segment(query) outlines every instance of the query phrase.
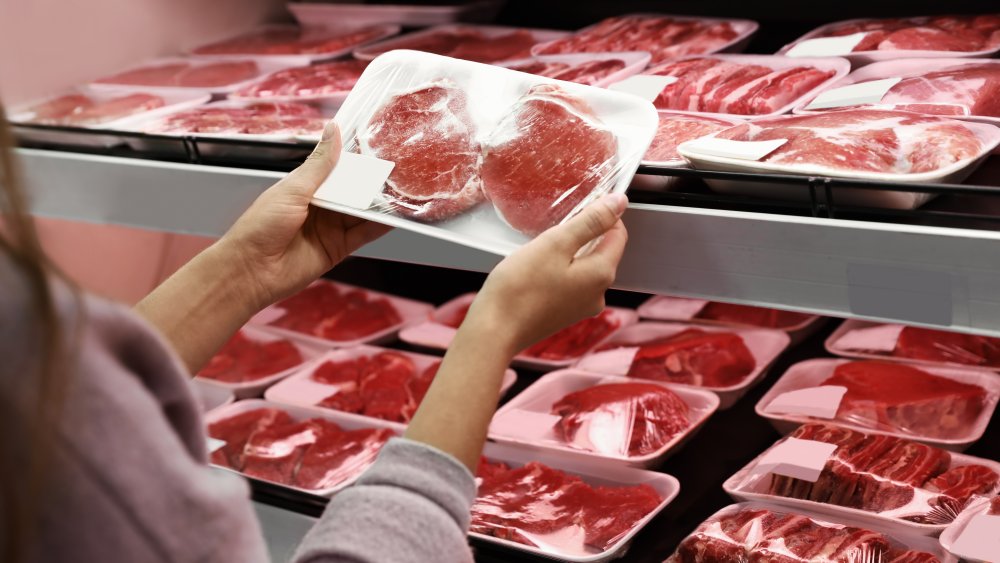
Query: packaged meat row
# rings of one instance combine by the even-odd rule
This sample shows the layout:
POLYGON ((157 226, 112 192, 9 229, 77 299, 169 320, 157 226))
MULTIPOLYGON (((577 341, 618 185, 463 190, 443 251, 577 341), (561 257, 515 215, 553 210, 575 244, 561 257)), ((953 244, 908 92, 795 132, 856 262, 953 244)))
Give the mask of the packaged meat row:
POLYGON ((240 100, 300 101, 318 101, 330 106, 338 106, 347 96, 368 64, 366 61, 347 60, 313 64, 309 66, 288 68, 270 74, 233 92, 229 98, 240 100))
POLYGON ((243 60, 209 61, 196 59, 168 58, 155 60, 94 80, 91 87, 103 89, 140 89, 160 91, 186 90, 190 89, 207 91, 218 94, 229 93, 264 75, 278 70, 287 66, 247 59, 243 60))
POLYGON ((203 104, 211 98, 207 93, 182 93, 158 95, 147 92, 107 92, 80 87, 66 93, 12 108, 9 118, 13 123, 115 129, 140 120, 203 104))
POLYGON ((195 55, 216 58, 241 58, 252 57, 283 61, 294 64, 301 64, 337 58, 348 54, 358 47, 397 34, 400 30, 399 26, 389 25, 374 25, 362 27, 306 27, 275 25, 265 27, 234 37, 199 47, 191 52, 195 55))
POLYGON ((996 338, 902 325, 869 322, 851 319, 844 322, 826 341, 826 349, 834 355, 870 359, 891 358, 898 361, 934 366, 966 366, 981 367, 996 371, 1000 369, 1000 339, 996 338))
POLYGON ((641 318, 658 321, 692 322, 700 324, 778 329, 786 331, 790 335, 793 344, 799 342, 818 328, 825 319, 816 315, 752 306, 669 296, 658 295, 651 297, 636 309, 641 318))
POLYGON ((636 52, 624 52, 620 53, 573 54, 563 55, 543 55, 500 63, 500 65, 510 69, 549 78, 574 82, 587 85, 602 87, 642 71, 647 65, 650 57, 648 53, 636 52))
POLYGON ((353 53, 355 57, 362 60, 372 60, 377 56, 392 50, 411 50, 482 63, 497 63, 525 58, 532 54, 532 48, 537 44, 567 35, 568 32, 482 25, 447 25, 416 32, 360 48, 353 53))
POLYGON ((239 398, 258 397, 263 390, 299 369, 306 363, 319 355, 320 350, 253 327, 244 327, 233 336, 209 361, 196 375, 199 380, 209 380, 212 385, 233 391, 239 398))

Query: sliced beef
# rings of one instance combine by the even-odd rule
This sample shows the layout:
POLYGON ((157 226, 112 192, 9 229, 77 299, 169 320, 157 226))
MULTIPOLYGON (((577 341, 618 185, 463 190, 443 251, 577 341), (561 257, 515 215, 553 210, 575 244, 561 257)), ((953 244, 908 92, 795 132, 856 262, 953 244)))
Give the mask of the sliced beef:
POLYGON ((710 387, 726 387, 738 384, 753 372, 756 366, 756 360, 739 335, 732 333, 711 333, 697 329, 687 329, 677 334, 651 341, 634 343, 618 343, 613 347, 632 346, 639 347, 627 374, 631 377, 650 379, 710 387))

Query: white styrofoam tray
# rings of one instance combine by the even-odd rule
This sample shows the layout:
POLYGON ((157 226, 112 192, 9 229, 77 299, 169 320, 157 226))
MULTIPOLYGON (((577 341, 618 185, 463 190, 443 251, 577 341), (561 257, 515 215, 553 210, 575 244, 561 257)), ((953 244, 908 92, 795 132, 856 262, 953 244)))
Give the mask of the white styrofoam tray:
POLYGON ((363 60, 371 60, 384 53, 398 49, 408 49, 407 44, 414 40, 419 40, 443 32, 450 32, 462 30, 470 30, 478 32, 488 38, 501 36, 518 31, 530 31, 537 43, 544 42, 568 36, 570 32, 555 30, 489 25, 451 24, 447 24, 422 30, 362 46, 354 50, 353 54, 355 58, 363 60))
MULTIPOLYGON (((370 26, 377 29, 372 38, 364 42, 352 44, 336 50, 322 53, 294 54, 280 54, 272 55, 256 53, 228 54, 198 54, 197 49, 215 44, 232 40, 255 33, 273 30, 303 29, 298 26, 277 24, 263 26, 247 33, 229 37, 223 40, 199 46, 191 51, 192 56, 210 59, 244 59, 250 57, 275 61, 294 66, 306 65, 316 62, 339 58, 350 54, 360 46, 380 41, 399 33, 401 28, 397 25, 381 24, 370 26)), ((352 26, 340 28, 345 33, 358 31, 367 26, 352 26)), ((328 30, 338 30, 338 28, 327 27, 328 30)))
MULTIPOLYGON (((618 343, 630 343, 650 341, 659 338, 668 337, 688 329, 696 328, 707 333, 732 333, 740 336, 755 359, 755 368, 740 383, 726 387, 693 386, 682 384, 675 385, 708 390, 718 395, 720 399, 719 410, 725 410, 732 406, 755 385, 764 378, 773 362, 786 350, 790 343, 790 338, 785 332, 771 329, 727 328, 674 323, 641 322, 616 332, 612 338, 605 342, 603 346, 612 346, 618 343)), ((594 373, 610 375, 625 376, 630 368, 634 354, 623 354, 621 348, 589 353, 575 364, 574 368, 594 373)))
POLYGON ((258 71, 254 77, 225 85, 205 87, 161 86, 148 86, 119 83, 97 82, 103 78, 109 79, 115 75, 145 68, 176 63, 187 63, 195 67, 206 66, 224 61, 215 61, 204 58, 186 57, 172 57, 158 58, 124 68, 120 71, 92 81, 88 86, 96 91, 115 91, 148 92, 160 95, 181 92, 207 92, 221 95, 228 94, 255 82, 264 76, 295 65, 280 61, 275 61, 247 56, 239 59, 225 62, 237 62, 241 61, 252 62, 257 65, 258 71))
POLYGON ((367 4, 359 2, 311 3, 297 2, 289 2, 288 7, 298 22, 304 26, 331 26, 342 25, 345 20, 357 25, 392 24, 407 27, 422 27, 461 22, 485 22, 493 19, 503 4, 503 0, 477 0, 461 3, 434 5, 387 4, 367 4))
MULTIPOLYGON (((870 433, 879 433, 920 442, 951 451, 963 451, 982 438, 1000 399, 1000 379, 992 372, 954 369, 930 368, 925 370, 930 374, 952 380, 981 387, 987 392, 986 401, 975 425, 968 428, 964 434, 950 438, 931 437, 883 430, 840 419, 832 419, 835 424, 870 433)), ((789 434, 802 424, 825 421, 810 416, 789 414, 778 414, 767 411, 767 407, 780 395, 786 392, 819 386, 834 373, 835 369, 841 365, 851 363, 853 360, 815 359, 801 362, 791 366, 760 400, 755 407, 756 413, 763 418, 768 419, 781 434, 789 434)))
MULTIPOLYGON (((576 458, 604 460, 611 464, 647 468, 657 467, 684 444, 693 438, 719 405, 718 396, 711 392, 691 387, 644 380, 640 382, 659 385, 672 391, 688 405, 689 426, 668 441, 656 451, 638 456, 616 456, 575 448, 563 441, 552 427, 544 436, 532 430, 533 436, 518 435, 491 428, 489 438, 500 443, 516 444, 530 449, 555 452, 576 458)), ((599 385, 618 383, 638 383, 640 380, 567 369, 548 373, 512 399, 497 411, 493 420, 516 411, 530 411, 549 415, 553 405, 568 394, 599 385)))
MULTIPOLYGON (((322 400, 333 395, 338 391, 338 387, 313 380, 312 375, 321 365, 329 361, 342 362, 356 359, 360 357, 370 357, 383 352, 392 352, 411 358, 419 374, 432 365, 441 361, 440 357, 378 347, 361 345, 354 347, 328 351, 307 364, 297 367, 293 375, 266 390, 264 399, 277 403, 318 408, 326 408, 319 405, 322 400)), ((499 394, 503 396, 516 383, 517 375, 512 369, 506 369, 499 394)), ((361 414, 343 413, 344 415, 369 420, 373 418, 361 414)), ((400 429, 405 428, 405 424, 392 422, 400 429)), ((475 384, 474 379, 471 384, 475 384)))
POLYGON ((231 391, 211 382, 195 378, 190 380, 192 388, 201 408, 204 413, 211 411, 235 401, 235 397, 231 391))
POLYGON ((497 63, 498 67, 513 68, 535 62, 548 63, 563 63, 572 66, 593 61, 620 60, 625 63, 624 67, 595 82, 593 86, 604 87, 638 73, 646 67, 650 57, 648 53, 637 51, 629 52, 583 53, 556 55, 541 55, 497 63))
MULTIPOLYGON (((980 561, 971 557, 968 557, 959 550, 956 549, 956 543, 965 531, 967 527, 975 517, 988 512, 990 507, 990 499, 981 499, 976 501, 971 502, 966 508, 941 534, 939 541, 941 547, 951 555, 956 557, 960 557, 962 561, 980 561)), ((992 563, 987 560, 982 563, 992 563)))

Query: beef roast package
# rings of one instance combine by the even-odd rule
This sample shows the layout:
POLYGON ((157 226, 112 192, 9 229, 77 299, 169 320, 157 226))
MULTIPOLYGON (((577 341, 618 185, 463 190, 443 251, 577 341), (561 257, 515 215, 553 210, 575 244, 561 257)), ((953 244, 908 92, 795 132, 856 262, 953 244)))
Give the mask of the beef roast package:
POLYGON ((939 535, 970 503, 994 494, 1000 489, 1000 463, 948 451, 890 435, 864 432, 830 424, 805 424, 778 442, 726 481, 722 487, 737 500, 764 500, 819 514, 848 517, 860 523, 931 536, 939 535))
POLYGON ((498 410, 490 428, 490 438, 496 442, 517 444, 586 459, 598 459, 640 467, 656 467, 682 444, 692 437, 718 406, 719 400, 715 394, 700 389, 651 381, 640 381, 573 370, 561 370, 545 375, 498 410))
POLYGON ((956 451, 963 450, 981 438, 995 410, 1000 393, 1000 381, 993 372, 942 368, 920 368, 910 365, 880 361, 861 361, 818 359, 799 363, 791 367, 757 404, 756 412, 769 420, 781 431, 787 433, 806 422, 829 420, 861 430, 873 430, 956 451))
POLYGON ((358 48, 354 53, 355 59, 370 60, 389 51, 396 50, 413 50, 482 63, 495 64, 524 58, 531 55, 532 47, 540 43, 569 35, 564 31, 485 25, 444 25, 426 29, 358 48))
POLYGON ((766 328, 784 330, 790 335, 793 344, 800 342, 820 326, 824 319, 820 316, 776 309, 671 296, 659 295, 648 299, 637 310, 641 318, 658 321, 688 322, 712 325, 766 328))
MULTIPOLYGON (((441 364, 440 357, 369 346, 359 346, 328 352, 305 366, 290 377, 269 388, 264 395, 267 400, 278 403, 331 409, 354 415, 379 419, 399 423, 408 423, 424 398, 441 364)), ((508 369, 505 373, 501 388, 502 395, 517 381, 515 371, 508 369)))
POLYGON ((222 59, 254 57, 259 60, 277 61, 300 65, 341 57, 350 53, 359 46, 380 40, 399 33, 399 26, 379 24, 359 27, 302 27, 291 25, 269 25, 238 36, 198 47, 192 51, 193 55, 222 59))
POLYGON ((703 522, 698 528, 682 541, 673 555, 664 563, 691 563, 761 561, 779 561, 783 563, 824 563, 847 562, 896 563, 957 563, 957 559, 944 551, 933 539, 909 534, 887 534, 853 523, 849 520, 820 518, 766 503, 751 502, 731 505, 721 509, 703 522))
POLYGON ((335 117, 342 131, 345 151, 332 174, 316 193, 313 204, 499 254, 507 254, 546 229, 560 223, 605 193, 625 191, 653 136, 657 118, 652 105, 635 96, 421 52, 395 50, 373 60, 335 117))
POLYGON ((990 563, 996 560, 997 553, 997 535, 1000 530, 1000 496, 996 496, 991 499, 982 499, 970 504, 940 536, 940 544, 946 550, 963 561, 990 563))
POLYGON ((1000 338, 967 334, 935 329, 880 323, 851 319, 844 322, 826 341, 826 348, 830 353, 841 356, 870 359, 891 358, 896 361, 933 366, 960 366, 984 368, 995 371, 1000 370, 1000 338))

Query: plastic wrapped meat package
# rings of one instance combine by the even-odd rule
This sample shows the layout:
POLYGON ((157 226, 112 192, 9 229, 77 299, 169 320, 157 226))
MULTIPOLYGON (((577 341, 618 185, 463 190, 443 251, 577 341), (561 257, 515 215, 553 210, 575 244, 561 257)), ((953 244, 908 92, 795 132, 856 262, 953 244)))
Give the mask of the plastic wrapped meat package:
POLYGON ((862 361, 819 359, 799 363, 791 367, 757 404, 756 413, 772 422, 779 431, 789 433, 800 424, 812 421, 834 420, 839 424, 864 431, 871 430, 917 441, 955 451, 963 450, 981 438, 995 410, 1000 393, 1000 381, 993 372, 963 369, 923 368, 904 364, 870 360, 862 361))
POLYGON ((245 476, 270 482, 314 495, 329 496, 353 482, 375 459, 382 446, 396 434, 390 424, 372 420, 364 421, 342 416, 334 412, 326 413, 314 410, 275 404, 259 400, 247 400, 218 408, 206 416, 210 446, 210 460, 213 465, 241 473, 245 476))
POLYGON ((397 34, 400 26, 379 24, 359 27, 301 27, 290 25, 270 25, 242 35, 199 47, 191 52, 195 55, 216 58, 240 58, 253 57, 257 59, 275 60, 296 64, 303 64, 337 58, 348 54, 358 47, 397 34))
POLYGON ((292 101, 315 101, 327 106, 339 106, 354 86, 368 64, 368 61, 348 60, 335 61, 279 70, 237 90, 230 95, 230 99, 245 100, 292 101))
POLYGON ((995 371, 1000 370, 1000 338, 991 337, 918 327, 870 322, 851 319, 844 322, 826 341, 826 349, 834 355, 869 359, 891 358, 896 361, 935 366, 959 366, 983 368, 995 371))
POLYGON ((368 2, 336 3, 290 2, 287 6, 301 25, 326 27, 338 25, 345 21, 349 21, 359 25, 392 24, 408 27, 425 27, 460 22, 485 22, 492 21, 503 5, 503 0, 475 0, 466 2, 442 1, 435 4, 431 2, 424 2, 417 4, 387 1, 375 3, 368 2))
POLYGON ((571 562, 590 562, 609 561, 624 554, 632 537, 677 496, 680 484, 670 475, 621 466, 603 466, 599 469, 587 463, 554 454, 501 444, 487 443, 478 471, 479 491, 471 510, 470 534, 475 538, 515 550, 571 562))
POLYGON ((608 18, 581 30, 568 37, 556 40, 537 46, 532 53, 538 55, 545 55, 588 52, 645 51, 651 54, 653 64, 675 58, 691 55, 741 50, 758 27, 756 22, 745 20, 690 17, 658 14, 631 14, 608 18))
MULTIPOLYGON (((508 254, 537 234, 561 222, 605 193, 625 191, 653 136, 656 121, 653 106, 631 95, 521 73, 502 68, 410 51, 394 51, 374 59, 335 117, 345 139, 344 151, 357 154, 355 171, 368 173, 349 190, 329 180, 319 188, 312 204, 499 254, 508 254), (370 172, 372 158, 393 163, 384 186, 379 175, 370 172)), ((332 179, 353 169, 333 170, 332 179)))
MULTIPOLYGON (((520 353, 514 359, 513 365, 529 369, 546 371, 567 367, 582 357, 589 351, 611 337, 615 332, 636 322, 639 318, 633 310, 608 306, 599 316, 583 320, 539 342, 520 353)), ((442 305, 424 322, 404 328, 400 333, 400 339, 412 345, 435 350, 447 350, 457 330, 462 323, 475 297, 473 292, 458 297, 442 305)))
POLYGON ((362 60, 370 60, 391 50, 412 50, 476 62, 492 64, 522 59, 531 55, 532 47, 539 43, 565 36, 568 32, 549 30, 483 25, 445 25, 411 33, 357 49, 354 53, 355 57, 362 60))
POLYGON ((795 109, 796 114, 858 107, 907 111, 921 114, 946 116, 1000 124, 1000 61, 983 59, 932 58, 928 59, 908 59, 879 62, 859 69, 820 92, 821 96, 800 104, 795 109))
MULTIPOLYGON (((678 152, 697 169, 733 172, 757 172, 800 175, 816 175, 855 180, 885 181, 899 183, 955 183, 963 181, 1000 143, 1000 129, 992 125, 896 111, 854 109, 809 115, 785 116, 756 120, 680 145, 678 152)), ((932 198, 928 194, 852 188, 837 186, 832 189, 838 204, 904 209, 916 208, 932 198)), ((803 186, 787 186, 753 182, 713 179, 706 182, 715 191, 789 200, 808 201, 810 192, 803 186)))
POLYGON ((1000 463, 959 454, 889 435, 863 432, 845 427, 821 424, 805 424, 778 442, 724 483, 724 490, 738 500, 761 500, 825 515, 848 517, 861 523, 892 530, 936 537, 972 502, 994 495, 1000 486, 1000 463))
POLYGON ((1000 496, 996 496, 991 499, 980 499, 970 504, 940 536, 940 544, 946 550, 963 561, 991 563, 995 560, 996 525, 1000 516, 1000 496), (977 526, 978 521, 984 521, 981 526, 977 526))
POLYGON ((952 15, 882 19, 856 19, 821 26, 781 49, 778 53, 792 56, 803 55, 846 56, 857 66, 888 60, 927 57, 987 57, 1000 51, 1000 14, 952 15))
POLYGON ((817 315, 753 306, 662 295, 652 297, 637 308, 640 318, 658 321, 688 322, 712 325, 766 328, 784 330, 790 335, 793 344, 798 343, 820 326, 824 318, 817 315))
POLYGON ((318 280, 305 289, 263 310, 250 321, 251 325, 266 326, 271 331, 326 348, 380 343, 394 337, 401 327, 427 317, 433 309, 428 304, 325 280, 318 280))
POLYGON ((764 376, 772 363, 789 346, 790 338, 782 331, 763 329, 722 328, 681 324, 640 322, 623 330, 575 364, 575 368, 594 373, 657 381, 704 388, 720 395, 720 409, 729 408, 764 376))
POLYGON ((568 81, 586 85, 602 87, 636 74, 645 69, 650 59, 649 54, 644 52, 624 52, 620 53, 608 53, 553 55, 544 55, 504 62, 498 65, 509 69, 554 79, 568 81))
POLYGON ((287 67, 289 65, 265 61, 257 61, 250 58, 218 61, 195 58, 161 58, 131 67, 114 74, 101 77, 92 82, 91 88, 103 90, 131 90, 140 89, 145 91, 164 92, 192 90, 201 90, 219 94, 228 94, 267 74, 287 67))
MULTIPOLYGON (((657 129, 652 143, 643 158, 641 165, 660 168, 687 168, 688 164, 676 150, 681 143, 721 131, 743 122, 741 119, 722 117, 713 117, 689 113, 659 111, 657 129)), ((684 178, 678 177, 643 174, 636 174, 630 187, 634 189, 653 191, 665 191, 677 188, 683 184, 684 178)))
POLYGON ((722 508, 706 520, 680 544, 675 552, 665 563, 724 563, 754 561, 766 561, 778 563, 958 563, 956 558, 946 553, 933 539, 909 534, 887 534, 858 525, 845 523, 842 519, 830 521, 764 503, 739 503, 722 508))
POLYGON ((707 391, 657 382, 646 382, 573 370, 561 370, 547 374, 519 394, 497 411, 490 429, 490 439, 500 443, 518 444, 528 448, 554 452, 575 458, 650 468, 658 465, 694 435, 717 408, 719 401, 716 395, 707 391))
MULTIPOLYGON (((267 389, 265 397, 269 402, 331 409, 346 413, 398 423, 408 423, 424 398, 441 364, 439 357, 368 346, 360 346, 328 352, 290 377, 267 389)), ((506 392, 516 381, 515 371, 507 369, 500 393, 506 392)))

